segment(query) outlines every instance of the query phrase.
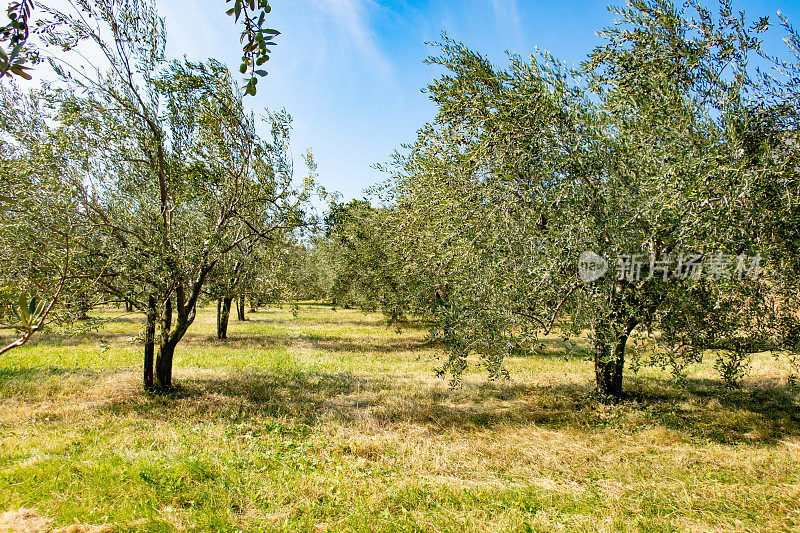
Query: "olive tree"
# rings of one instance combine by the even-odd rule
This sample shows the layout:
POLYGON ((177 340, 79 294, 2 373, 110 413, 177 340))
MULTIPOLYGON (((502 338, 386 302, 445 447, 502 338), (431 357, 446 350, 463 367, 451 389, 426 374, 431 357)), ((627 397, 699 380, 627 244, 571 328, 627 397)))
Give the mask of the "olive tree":
POLYGON ((98 250, 97 234, 91 226, 84 223, 78 195, 73 183, 83 173, 80 164, 81 148, 59 129, 48 124, 45 99, 36 93, 26 94, 13 86, 2 86, 0 90, 0 257, 4 258, 0 266, 0 329, 17 332, 16 338, 0 348, 0 353, 22 346, 38 331, 51 323, 69 323, 80 317, 81 306, 79 302, 97 298, 95 270, 88 268, 98 250))
MULTIPOLYGON (((64 51, 69 51, 90 34, 94 16, 101 12, 109 13, 115 8, 116 1, 94 3, 82 0, 70 2, 78 14, 77 19, 28 0, 9 1, 6 11, 8 20, 6 25, 0 27, 0 78, 15 76, 31 80, 30 69, 49 53, 45 49, 54 44, 64 51), (35 36, 43 36, 44 42, 36 42, 35 36)), ((2 283, 2 328, 17 331, 20 337, 2 348, 3 352, 21 346, 49 320, 69 321, 68 308, 79 308, 78 317, 84 316, 91 303, 90 289, 74 290, 68 289, 78 279, 87 280, 85 265, 78 265, 76 247, 62 246, 58 259, 58 269, 48 271, 50 282, 43 279, 31 284, 31 278, 24 278, 17 264, 6 260, 3 269, 9 279, 2 283), (68 303, 63 301, 68 293, 74 302, 68 303)), ((67 225, 54 225, 48 221, 55 212, 64 215, 67 204, 78 205, 75 197, 67 200, 61 189, 48 189, 43 181, 37 182, 35 193, 27 196, 25 210, 20 209, 27 171, 14 168, 14 164, 3 164, 5 182, 13 192, 0 198, 5 216, 3 227, 9 252, 6 257, 22 258, 21 250, 27 245, 22 236, 21 213, 31 214, 37 212, 29 206, 40 199, 60 197, 58 206, 51 203, 39 220, 29 215, 24 227, 57 228, 76 227, 74 219, 67 225)), ((269 58, 270 48, 279 32, 264 26, 265 17, 271 10, 268 1, 244 2, 236 0, 228 11, 242 27, 241 37, 243 52, 242 72, 250 72, 245 93, 255 95, 257 76, 266 76, 263 65, 269 58)), ((52 251, 55 233, 40 234, 35 240, 37 249, 44 250, 43 241, 49 242, 48 250, 52 251)), ((37 257, 37 271, 45 272, 45 261, 37 257)), ((130 2, 120 2, 116 7, 126 10, 130 8, 130 2)), ((133 283, 126 291, 132 295, 138 290, 133 283)), ((132 304, 128 296, 122 296, 129 311, 132 304)), ((72 235, 68 238, 62 236, 62 245, 77 236, 72 235)), ((113 38, 126 37, 131 35, 116 34, 113 38)))
POLYGON ((153 361, 155 352, 155 379, 162 390, 172 389, 172 362, 175 348, 195 319, 197 302, 214 267, 236 248, 303 224, 303 205, 308 192, 295 189, 288 152, 288 121, 273 115, 272 130, 279 133, 280 143, 265 142, 257 135, 255 116, 244 109, 242 93, 224 66, 212 61, 206 64, 167 62, 164 54, 165 30, 152 2, 99 1, 82 3, 96 25, 55 10, 48 11, 70 30, 50 34, 51 43, 76 50, 90 44, 103 55, 110 69, 104 73, 99 67, 78 68, 67 59, 51 60, 66 86, 55 94, 60 105, 57 120, 91 150, 82 184, 84 213, 112 249, 105 262, 110 276, 103 284, 107 292, 133 300, 135 307, 146 312, 144 387, 154 387, 153 361))
POLYGON ((588 331, 598 390, 602 396, 620 397, 628 340, 639 331, 652 333, 652 360, 680 367, 709 353, 717 354, 719 366, 733 382, 747 353, 771 346, 779 340, 759 324, 770 283, 757 275, 771 270, 769 263, 760 263, 760 243, 748 234, 753 184, 742 142, 755 131, 747 118, 756 100, 750 59, 760 51, 759 34, 768 28, 763 19, 751 26, 724 2, 715 16, 695 2, 679 9, 666 0, 635 0, 617 10, 618 25, 602 33, 608 44, 597 48, 578 71, 567 68, 546 52, 527 59, 512 55, 509 68, 499 68, 480 55, 445 37, 440 55, 429 60, 450 71, 428 87, 438 110, 436 121, 422 129, 416 143, 397 161, 399 169, 385 197, 401 211, 399 235, 420 235, 409 251, 420 278, 437 297, 438 335, 448 344, 449 359, 441 370, 460 376, 469 353, 480 353, 492 377, 504 376, 503 358, 516 349, 533 345, 538 335, 558 327, 566 336, 588 331), (601 271, 581 276, 580 258, 601 271))
POLYGON ((419 288, 423 286, 411 273, 404 253, 413 238, 408 233, 401 237, 397 232, 396 211, 387 206, 373 207, 368 200, 352 200, 345 204, 332 203, 326 216, 324 232, 314 243, 314 259, 321 262, 318 276, 329 288, 329 299, 335 305, 346 307, 355 307, 370 311, 379 310, 386 316, 390 323, 397 323, 410 314, 424 315, 427 307, 418 300, 419 288))

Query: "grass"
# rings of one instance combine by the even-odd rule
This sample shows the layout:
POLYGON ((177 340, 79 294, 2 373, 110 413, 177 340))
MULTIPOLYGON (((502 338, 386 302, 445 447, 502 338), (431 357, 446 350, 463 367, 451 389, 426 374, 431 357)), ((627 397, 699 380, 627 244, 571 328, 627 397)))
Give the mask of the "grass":
POLYGON ((510 359, 511 382, 489 383, 477 367, 466 376, 463 387, 452 390, 432 373, 439 350, 425 342, 426 326, 412 323, 400 333, 383 325, 380 316, 305 304, 295 317, 288 308, 251 313, 245 323, 232 321, 227 342, 214 339, 214 313, 204 309, 176 353, 175 374, 180 390, 166 397, 141 392, 140 317, 109 310, 101 330, 80 336, 45 335, 0 360, 0 514, 0 531, 29 526, 32 530, 105 531, 783 531, 800 530, 800 391, 785 384, 787 369, 766 354, 756 358, 743 390, 724 390, 709 367, 696 366, 687 382, 678 385, 656 369, 627 374, 628 401, 607 407, 592 400, 592 365, 580 357, 566 357, 557 340, 547 339, 540 355, 510 359))

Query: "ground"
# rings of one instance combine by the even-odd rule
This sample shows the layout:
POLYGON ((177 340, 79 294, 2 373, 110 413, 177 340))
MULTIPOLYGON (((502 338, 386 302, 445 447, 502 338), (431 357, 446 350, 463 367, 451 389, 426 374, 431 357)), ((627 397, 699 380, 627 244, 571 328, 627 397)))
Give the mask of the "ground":
POLYGON ((231 321, 228 341, 215 340, 213 310, 205 308, 176 352, 175 375, 180 389, 171 395, 151 395, 141 391, 141 316, 111 309, 100 316, 108 321, 97 330, 78 335, 44 334, 24 348, 6 354, 0 364, 0 531, 543 531, 800 531, 800 389, 787 382, 788 369, 768 354, 757 356, 743 390, 725 390, 709 365, 692 367, 687 382, 676 383, 662 370, 628 371, 625 387, 630 397, 619 405, 603 406, 592 398, 592 365, 579 353, 566 354, 558 338, 545 339, 539 354, 509 360, 510 382, 490 382, 474 367, 458 389, 433 375, 441 349, 427 341, 425 324, 409 323, 399 332, 384 325, 380 316, 308 304, 293 313, 290 305, 249 314, 247 322, 231 321))

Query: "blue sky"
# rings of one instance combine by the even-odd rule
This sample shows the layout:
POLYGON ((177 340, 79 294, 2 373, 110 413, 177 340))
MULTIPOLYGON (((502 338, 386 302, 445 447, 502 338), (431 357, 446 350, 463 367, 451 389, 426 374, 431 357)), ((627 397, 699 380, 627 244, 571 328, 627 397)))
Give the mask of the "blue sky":
MULTIPOLYGON (((267 64, 269 76, 259 82, 258 96, 248 101, 253 108, 286 108, 294 117, 293 146, 298 164, 295 171, 302 171, 299 157, 307 147, 313 149, 319 167, 320 181, 329 191, 340 191, 345 199, 362 196, 362 190, 386 178, 369 166, 374 163, 388 161, 393 150, 414 139, 416 130, 433 117, 435 109, 421 91, 439 72, 422 60, 434 51, 424 42, 438 39, 442 30, 502 64, 506 61, 505 50, 527 55, 536 47, 546 49, 568 63, 577 63, 601 41, 594 32, 613 23, 613 15, 606 10, 604 0, 467 0, 461 1, 427 0, 273 0, 269 25, 281 31, 271 60, 267 64)), ((231 17, 225 17, 222 0, 158 0, 159 12, 166 18, 169 54, 175 58, 187 54, 191 59, 217 58, 237 69, 241 55, 237 32, 231 17)), ((773 22, 778 9, 795 22, 800 22, 799 0, 734 0, 734 9, 744 9, 751 18, 770 14, 773 22)), ((714 0, 703 2, 710 7, 714 0)))
MULTIPOLYGON (((602 3, 573 0, 561 2, 518 2, 514 0, 469 0, 461 2, 406 0, 383 2, 368 0, 273 0, 270 25, 282 32, 268 65, 269 76, 259 81, 258 97, 251 99, 252 107, 284 107, 294 116, 293 144, 296 156, 310 146, 319 166, 320 182, 329 190, 341 191, 345 199, 362 196, 362 189, 386 178, 369 166, 389 160, 391 153, 403 143, 414 141, 416 130, 433 117, 435 109, 421 90, 438 74, 435 68, 422 62, 433 50, 424 43, 439 39, 442 30, 500 61, 505 61, 505 50, 527 53, 536 45, 549 49, 565 59, 577 61, 598 42, 593 31, 611 20, 602 3)), ((159 9, 167 23, 169 52, 172 56, 187 53, 191 58, 216 57, 235 67, 240 54, 232 21, 226 19, 214 0, 159 0, 159 9)))

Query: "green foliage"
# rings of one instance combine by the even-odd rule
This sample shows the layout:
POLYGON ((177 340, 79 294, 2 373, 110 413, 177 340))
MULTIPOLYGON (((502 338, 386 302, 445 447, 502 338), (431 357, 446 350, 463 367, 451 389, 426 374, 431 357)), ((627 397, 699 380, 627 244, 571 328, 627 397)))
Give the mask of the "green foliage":
POLYGON ((38 95, 25 95, 12 86, 0 88, 0 130, 3 134, 0 150, 0 194, 10 201, 4 202, 2 219, 0 223, 0 251, 4 259, 0 267, 0 283, 4 288, 1 304, 5 308, 2 313, 3 327, 16 329, 21 335, 14 347, 27 341, 32 333, 49 323, 64 323, 80 316, 78 301, 92 301, 94 280, 88 269, 92 257, 101 247, 95 240, 97 233, 92 227, 85 224, 80 212, 78 190, 72 185, 80 179, 81 171, 74 163, 82 152, 80 147, 70 142, 69 135, 47 123, 46 102, 38 95), (43 307, 26 321, 22 310, 30 305, 16 304, 17 313, 11 313, 11 305, 23 296, 29 303, 35 293, 43 307))
POLYGON ((44 311, 45 302, 37 300, 36 296, 31 296, 24 293, 19 293, 17 305, 11 303, 11 311, 22 326, 29 329, 37 328, 44 311))
POLYGON ((312 252, 315 260, 320 262, 325 270, 320 277, 325 279, 329 289, 328 298, 335 306, 360 308, 368 311, 381 310, 391 323, 398 323, 411 314, 424 317, 431 305, 424 297, 426 287, 410 276, 403 251, 410 243, 396 240, 399 235, 396 231, 395 211, 385 207, 375 208, 367 200, 353 200, 346 204, 332 203, 326 217, 324 232, 313 244, 312 252))
POLYGON ((262 67, 270 58, 271 47, 275 45, 274 39, 279 35, 279 31, 264 26, 266 17, 272 10, 268 0, 226 0, 228 4, 233 3, 233 7, 228 10, 227 14, 234 17, 237 23, 241 22, 243 26, 240 40, 243 45, 243 51, 242 62, 238 70, 243 74, 249 74, 245 91, 245 95, 256 96, 258 77, 265 77, 267 73, 262 67))
MULTIPOLYGON (((99 0, 81 3, 80 16, 50 8, 45 12, 59 24, 44 27, 46 41, 78 56, 51 59, 51 64, 64 83, 62 87, 44 93, 51 111, 45 120, 69 146, 60 163, 74 170, 66 180, 74 194, 82 222, 96 234, 82 250, 92 250, 86 270, 98 280, 105 294, 144 310, 154 297, 161 327, 157 365, 163 388, 170 388, 172 352, 194 320, 196 306, 212 271, 234 253, 245 253, 260 241, 278 239, 306 223, 304 206, 314 185, 312 180, 296 188, 289 146, 290 117, 284 112, 266 114, 272 139, 264 140, 256 133, 259 126, 253 113, 245 110, 240 89, 225 66, 213 60, 206 63, 168 61, 165 55, 165 29, 152 1, 144 2, 99 0), (100 51, 111 70, 106 73, 77 67, 83 47, 91 45, 100 51)), ((35 145, 22 142, 30 150, 35 145)))
MULTIPOLYGON (((272 10, 267 0, 226 0, 226 3, 234 2, 234 6, 226 11, 227 15, 234 16, 236 23, 242 22, 243 28, 240 39, 243 54, 240 72, 244 74, 251 71, 245 90, 245 94, 255 96, 258 77, 266 76, 267 72, 260 67, 269 59, 270 47, 275 45, 273 40, 281 32, 264 26, 266 17, 272 10)), ((0 78, 15 75, 28 80, 32 80, 27 63, 37 63, 41 60, 37 49, 26 45, 32 31, 31 15, 34 8, 34 0, 15 0, 8 3, 7 10, 8 23, 0 28, 0 78), (4 49, 3 44, 9 47, 8 52, 4 49)), ((38 30, 46 33, 56 27, 70 23, 70 19, 61 17, 57 11, 41 5, 44 12, 55 15, 54 20, 40 21, 38 30)), ((103 2, 103 9, 107 12, 112 12, 115 8, 115 0, 103 2)), ((89 4, 79 2, 76 5, 87 15, 93 11, 89 4)), ((73 41, 64 50, 71 49, 78 41, 73 41)), ((122 8, 126 8, 126 2, 119 2, 122 8)))
MULTIPOLYGON (((450 71, 427 89, 438 110, 436 121, 423 128, 406 155, 397 157, 397 171, 383 199, 398 212, 396 234, 416 280, 437 296, 438 336, 449 346, 449 358, 442 369, 457 378, 465 369, 468 354, 479 353, 492 378, 504 376, 504 359, 520 346, 532 346, 558 322, 567 334, 590 330, 599 392, 620 396, 626 343, 631 336, 651 334, 651 360, 680 369, 711 351, 726 359, 718 366, 731 383, 741 374, 745 354, 787 344, 769 303, 779 284, 796 287, 796 265, 787 264, 798 241, 797 209, 796 144, 767 142, 753 117, 763 105, 767 85, 757 81, 751 59, 758 54, 763 23, 750 27, 723 2, 716 17, 695 2, 681 9, 666 0, 631 1, 626 9, 614 9, 619 24, 601 33, 608 43, 596 49, 578 71, 568 69, 544 51, 527 60, 513 55, 507 68, 495 67, 486 58, 445 37, 438 56, 428 60, 450 71), (648 276, 649 260, 680 255, 694 254, 707 262, 723 253, 730 257, 763 255, 766 262, 760 280, 684 275, 674 263, 662 275, 648 276), (618 265, 627 255, 642 254, 646 266, 640 279, 609 274, 590 284, 578 278, 578 256, 590 250, 618 265), (791 281, 776 272, 784 268, 794 273, 791 281), (794 193, 779 196, 779 183, 794 193), (789 252, 776 252, 789 242, 789 252)), ((794 136, 784 106, 770 107, 777 139, 794 136)), ((795 316, 797 299, 782 298, 783 317, 795 316)))
POLYGON ((31 75, 27 72, 30 68, 25 63, 38 61, 38 55, 32 50, 28 50, 25 46, 30 34, 30 19, 34 4, 33 0, 13 0, 8 3, 7 10, 8 23, 0 28, 0 78, 15 75, 27 80, 33 79, 31 75), (7 51, 4 46, 8 47, 7 51))

